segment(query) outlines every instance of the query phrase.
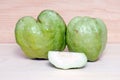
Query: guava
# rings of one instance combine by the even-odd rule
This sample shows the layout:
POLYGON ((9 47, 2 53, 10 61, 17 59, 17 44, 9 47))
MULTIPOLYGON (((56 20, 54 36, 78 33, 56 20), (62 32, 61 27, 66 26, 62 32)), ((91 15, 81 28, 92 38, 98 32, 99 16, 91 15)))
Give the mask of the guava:
POLYGON ((57 51, 55 50, 60 51, 64 50, 65 46, 66 46, 65 39, 66 25, 62 17, 56 12, 52 10, 45 10, 41 12, 38 17, 36 21, 33 17, 29 16, 27 16, 20 18, 16 24, 15 33, 16 41, 24 52, 27 57, 30 58, 34 59, 35 58, 42 58, 47 59, 48 57, 48 51, 52 50, 57 51))
POLYGON ((88 17, 87 16, 83 17, 77 16, 78 17, 74 17, 69 23, 67 28, 66 37, 67 46, 69 51, 76 52, 80 52, 85 53, 86 57, 87 55, 88 61, 94 61, 98 60, 100 56, 103 52, 105 48, 107 41, 107 29, 105 24, 102 20, 98 18, 94 18, 88 17))
POLYGON ((87 58, 85 54, 83 53, 70 52, 66 52, 54 51, 49 51, 48 54, 48 58, 49 62, 57 68, 62 69, 69 69, 73 68, 71 69, 76 68, 80 68, 84 67, 87 63, 87 58))

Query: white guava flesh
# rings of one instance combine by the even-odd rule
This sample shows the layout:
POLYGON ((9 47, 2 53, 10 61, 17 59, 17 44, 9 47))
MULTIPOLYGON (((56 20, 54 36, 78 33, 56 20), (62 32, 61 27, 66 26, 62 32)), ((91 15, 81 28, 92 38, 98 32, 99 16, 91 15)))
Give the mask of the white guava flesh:
POLYGON ((49 51, 48 54, 48 59, 51 64, 58 68, 63 69, 79 68, 80 68, 85 66, 87 62, 87 58, 85 54, 83 53, 71 52, 67 52, 53 51, 49 51))

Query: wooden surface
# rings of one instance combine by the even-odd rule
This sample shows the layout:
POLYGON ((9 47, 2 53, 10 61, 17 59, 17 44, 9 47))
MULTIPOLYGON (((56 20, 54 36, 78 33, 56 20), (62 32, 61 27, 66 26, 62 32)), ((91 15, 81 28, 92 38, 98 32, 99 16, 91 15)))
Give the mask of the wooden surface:
POLYGON ((0 44, 0 80, 120 80, 120 44, 108 44, 103 54, 98 61, 94 62, 88 62, 86 66, 84 68, 78 69, 64 70, 56 69, 55 67, 51 66, 48 60, 33 60, 29 59, 24 56, 22 51, 18 45, 14 44, 0 44))
POLYGON ((24 16, 32 16, 36 18, 37 16, 42 10, 47 9, 51 9, 57 11, 64 19, 67 24, 73 17, 78 16, 87 16, 96 17, 100 18, 104 20, 107 26, 108 32, 108 43, 120 43, 120 0, 0 0, 0 43, 13 43, 15 42, 14 33, 15 25, 18 19, 24 16))

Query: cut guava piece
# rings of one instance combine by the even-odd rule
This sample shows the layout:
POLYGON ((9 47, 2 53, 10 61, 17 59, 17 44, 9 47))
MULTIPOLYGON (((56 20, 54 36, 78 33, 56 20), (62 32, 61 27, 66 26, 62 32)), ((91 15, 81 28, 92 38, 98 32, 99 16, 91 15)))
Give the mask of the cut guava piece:
POLYGON ((67 52, 53 51, 49 51, 48 54, 48 58, 49 62, 57 68, 64 69, 80 68, 84 67, 87 63, 87 58, 85 54, 83 53, 71 52, 67 52))

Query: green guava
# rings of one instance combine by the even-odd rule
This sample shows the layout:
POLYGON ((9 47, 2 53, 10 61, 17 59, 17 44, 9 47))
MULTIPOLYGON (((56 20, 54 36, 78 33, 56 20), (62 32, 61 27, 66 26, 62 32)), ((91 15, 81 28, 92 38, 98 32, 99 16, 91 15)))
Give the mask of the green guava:
POLYGON ((67 29, 66 36, 66 40, 67 46, 69 51, 78 52, 80 52, 85 53, 89 61, 95 61, 99 58, 100 54, 102 54, 105 48, 107 41, 107 31, 106 26, 102 20, 98 18, 94 18, 88 17, 87 16, 83 17, 78 16, 74 18, 69 22, 67 29))
POLYGON ((36 21, 33 17, 27 16, 23 17, 20 19, 19 20, 16 25, 15 32, 16 41, 20 46, 21 48, 24 52, 27 57, 32 58, 42 58, 47 59, 48 57, 48 51, 52 50, 57 51, 55 50, 60 51, 64 50, 65 46, 66 46, 65 39, 66 25, 64 21, 60 15, 56 12, 52 10, 45 10, 41 12, 38 17, 36 21))

